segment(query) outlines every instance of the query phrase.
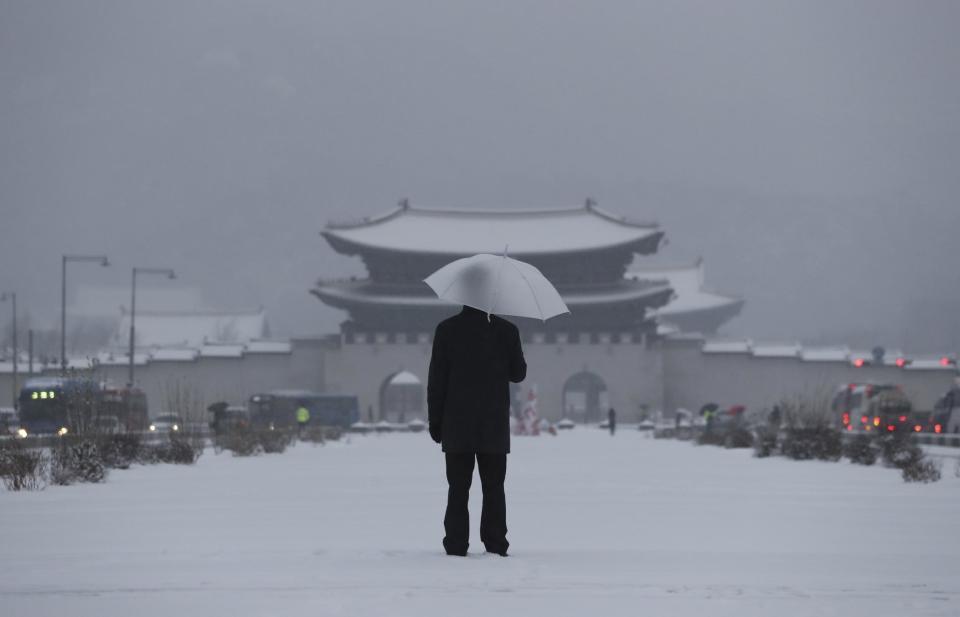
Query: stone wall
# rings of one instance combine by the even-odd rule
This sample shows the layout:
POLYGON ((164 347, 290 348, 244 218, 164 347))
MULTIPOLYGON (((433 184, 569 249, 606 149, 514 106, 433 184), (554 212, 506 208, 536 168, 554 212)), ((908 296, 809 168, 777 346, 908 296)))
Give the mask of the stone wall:
MULTIPOLYGON (((893 366, 855 368, 849 361, 808 361, 795 357, 757 357, 750 353, 705 353, 702 338, 665 339, 652 344, 621 342, 561 344, 541 342, 523 343, 529 370, 526 381, 514 390, 515 402, 521 406, 531 387, 536 386, 539 415, 556 421, 565 415, 564 388, 572 376, 585 372, 597 376, 607 390, 603 401, 616 409, 621 422, 637 421, 643 408, 673 413, 678 407, 696 411, 708 401, 724 406, 742 404, 753 410, 767 409, 785 396, 831 394, 839 384, 868 381, 900 384, 918 409, 932 409, 934 402, 948 390, 957 371, 942 369, 904 369, 893 366)), ((247 353, 231 358, 203 357, 185 361, 151 361, 137 367, 136 380, 147 394, 151 413, 156 415, 185 391, 207 404, 219 400, 243 405, 252 394, 277 389, 301 389, 357 395, 362 419, 381 420, 381 389, 398 372, 407 370, 421 380, 424 402, 431 345, 427 337, 412 343, 341 343, 337 336, 293 340, 287 353, 247 353)), ((121 385, 127 381, 126 365, 99 365, 94 374, 121 385)), ((12 375, 0 371, 0 407, 12 404, 12 375)), ((409 417, 426 417, 426 409, 410 411, 409 417)))

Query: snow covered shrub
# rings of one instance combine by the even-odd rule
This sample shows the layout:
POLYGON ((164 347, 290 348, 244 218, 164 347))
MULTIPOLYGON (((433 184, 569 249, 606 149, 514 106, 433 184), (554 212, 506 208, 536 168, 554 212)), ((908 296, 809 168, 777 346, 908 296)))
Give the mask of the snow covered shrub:
POLYGON ((142 446, 140 434, 128 433, 130 434, 118 434, 102 436, 98 441, 98 445, 103 462, 108 468, 127 469, 133 463, 139 460, 142 446))
POLYGON ((798 460, 808 460, 812 459, 834 461, 839 460, 843 452, 842 436, 830 407, 830 393, 815 393, 811 395, 799 395, 783 399, 778 404, 783 416, 784 434, 780 449, 785 456, 798 460))
POLYGON ((941 478, 940 464, 936 463, 921 456, 922 457, 911 462, 902 468, 902 477, 905 482, 919 482, 926 483, 939 481, 941 478))
POLYGON ((322 445, 327 441, 335 441, 340 439, 344 431, 340 427, 326 426, 310 426, 305 429, 300 436, 300 440, 322 445))
POLYGON ((194 464, 201 454, 202 450, 197 448, 187 439, 175 436, 171 436, 169 442, 161 445, 157 447, 156 452, 158 461, 162 463, 179 464, 194 464))
POLYGON ((926 458, 922 448, 914 442, 910 433, 902 432, 898 433, 888 433, 879 438, 881 451, 885 465, 901 469, 903 480, 909 482, 921 482, 925 483, 937 481, 941 478, 940 465, 926 458))
POLYGON ((854 463, 865 465, 873 465, 876 461, 878 454, 873 440, 869 435, 861 434, 848 441, 844 446, 844 455, 854 463))
POLYGON ((725 436, 718 431, 711 431, 707 430, 700 433, 697 438, 696 443, 700 445, 724 445, 725 441, 725 436))
POLYGON ((781 446, 782 453, 789 458, 797 460, 815 460, 835 461, 839 460, 843 452, 842 438, 839 430, 827 428, 787 428, 781 446))
POLYGON ((778 443, 777 429, 770 427, 764 427, 758 431, 754 443, 754 452, 756 457, 761 458, 769 457, 777 451, 778 443))
POLYGON ((108 473, 95 442, 87 440, 73 440, 61 439, 60 443, 54 447, 51 465, 51 479, 55 484, 66 485, 76 482, 103 482, 108 473))
POLYGON ((261 450, 260 440, 256 430, 248 426, 239 426, 217 437, 217 445, 223 449, 231 451, 234 456, 249 456, 259 454, 261 450))
POLYGON ((754 439, 753 434, 747 429, 743 427, 738 427, 725 434, 723 446, 729 448, 748 448, 752 447, 754 439))
POLYGON ((161 445, 152 445, 143 443, 137 453, 136 462, 145 465, 151 465, 160 463, 160 453, 161 445))
POLYGON ((0 476, 6 489, 11 491, 28 490, 39 490, 44 488, 47 468, 47 460, 42 451, 28 449, 18 442, 11 442, 0 447, 0 476))
POLYGON ((291 432, 282 430, 272 430, 267 429, 258 431, 258 441, 264 453, 283 453, 287 447, 292 441, 293 436, 291 432))
POLYGON ((911 438, 910 433, 898 432, 881 435, 878 439, 883 460, 886 465, 892 467, 901 468, 923 458, 923 451, 911 438))

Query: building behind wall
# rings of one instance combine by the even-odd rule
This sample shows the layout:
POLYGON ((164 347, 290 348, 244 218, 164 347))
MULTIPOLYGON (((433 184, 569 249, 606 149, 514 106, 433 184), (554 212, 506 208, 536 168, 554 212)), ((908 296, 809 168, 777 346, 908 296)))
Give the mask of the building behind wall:
MULTIPOLYGON (((311 292, 324 303, 347 312, 347 318, 341 325, 341 349, 327 360, 329 385, 343 392, 357 392, 363 409, 372 408, 377 418, 385 418, 395 374, 408 374, 425 384, 432 335, 437 323, 460 309, 437 298, 422 279, 449 262, 479 253, 503 254, 533 264, 554 283, 572 313, 544 321, 510 317, 520 329, 529 366, 526 382, 514 391, 516 404, 525 399, 528 389, 537 387, 539 414, 549 418, 569 417, 581 421, 597 421, 611 405, 626 419, 663 406, 663 371, 656 314, 678 297, 671 284, 672 271, 627 272, 636 259, 657 253, 665 234, 655 223, 629 220, 600 209, 590 199, 581 207, 528 210, 460 210, 411 207, 405 200, 392 212, 351 223, 329 225, 320 233, 336 252, 362 258, 369 275, 364 279, 320 280, 311 292)), ((711 331, 736 314, 743 302, 737 301, 731 306, 697 306, 693 314, 681 306, 678 313, 708 325, 711 331)))

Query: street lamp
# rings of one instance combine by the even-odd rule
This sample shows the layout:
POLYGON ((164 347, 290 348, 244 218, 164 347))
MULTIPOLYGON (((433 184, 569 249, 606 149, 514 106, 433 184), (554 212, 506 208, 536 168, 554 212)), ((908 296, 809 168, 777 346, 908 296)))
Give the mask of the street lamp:
POLYGON ((135 323, 136 291, 136 282, 138 274, 166 275, 171 280, 177 278, 174 270, 166 268, 143 268, 133 267, 132 272, 131 303, 130 320, 129 349, 129 357, 128 388, 132 389, 134 386, 134 377, 135 323))
POLYGON ((18 409, 18 354, 17 331, 17 319, 16 296, 16 292, 3 292, 0 296, 0 301, 5 301, 9 298, 12 304, 12 333, 13 355, 13 380, 12 384, 13 400, 13 407, 16 413, 18 409))
POLYGON ((60 358, 61 370, 65 371, 67 367, 65 347, 66 317, 66 274, 68 262, 99 262, 102 267, 106 267, 110 265, 108 259, 105 255, 97 255, 93 256, 85 255, 62 255, 62 262, 61 299, 61 351, 60 358))

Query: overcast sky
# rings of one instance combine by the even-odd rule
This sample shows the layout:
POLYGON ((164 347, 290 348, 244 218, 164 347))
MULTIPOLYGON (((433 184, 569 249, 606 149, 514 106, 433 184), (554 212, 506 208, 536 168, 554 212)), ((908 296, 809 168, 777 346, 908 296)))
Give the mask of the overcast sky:
POLYGON ((960 349, 960 36, 960 3, 951 1, 562 2, 282 1, 178 2, 0 0, 0 287, 19 291, 21 309, 51 320, 58 311, 60 254, 107 251, 115 267, 71 266, 70 281, 128 284, 131 265, 176 267, 182 283, 202 287, 215 305, 267 308, 274 334, 333 332, 342 316, 306 293, 317 277, 362 273, 360 260, 338 257, 317 234, 327 220, 382 212, 405 196, 422 206, 493 207, 575 205, 592 195, 606 210, 663 223, 671 242, 662 258, 685 262, 704 256, 709 286, 746 297, 746 308, 726 331, 762 339, 795 339, 897 345, 918 350, 960 349))

